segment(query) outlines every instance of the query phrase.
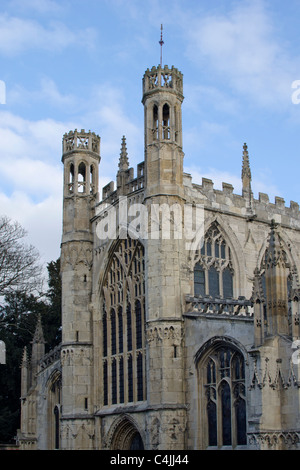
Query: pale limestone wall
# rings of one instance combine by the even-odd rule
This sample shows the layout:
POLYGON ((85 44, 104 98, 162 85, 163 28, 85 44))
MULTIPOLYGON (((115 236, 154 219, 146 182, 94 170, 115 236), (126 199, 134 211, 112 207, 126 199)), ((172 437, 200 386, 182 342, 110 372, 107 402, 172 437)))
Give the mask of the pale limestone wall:
MULTIPOLYGON (((215 315, 210 314, 198 316, 187 313, 185 320, 185 340, 186 402, 188 407, 187 446, 188 449, 202 449, 203 434, 201 418, 201 410, 199 409, 200 397, 205 404, 204 390, 201 390, 198 369, 198 362, 201 358, 197 359, 197 354, 202 347, 211 340, 216 338, 230 342, 240 349, 245 356, 245 361, 249 360, 247 351, 253 347, 253 320, 250 318, 239 318, 235 319, 224 315, 219 318, 215 315)), ((247 373, 246 378, 246 388, 248 388, 251 379, 249 370, 246 369, 247 373)), ((249 398, 247 404, 251 404, 249 398)))
POLYGON ((36 434, 38 443, 38 450, 46 450, 53 447, 54 435, 54 406, 60 403, 52 403, 50 399, 50 391, 52 383, 52 377, 58 374, 61 374, 61 365, 60 360, 56 360, 49 364, 44 370, 40 372, 37 378, 37 386, 39 398, 37 402, 37 430, 36 434))

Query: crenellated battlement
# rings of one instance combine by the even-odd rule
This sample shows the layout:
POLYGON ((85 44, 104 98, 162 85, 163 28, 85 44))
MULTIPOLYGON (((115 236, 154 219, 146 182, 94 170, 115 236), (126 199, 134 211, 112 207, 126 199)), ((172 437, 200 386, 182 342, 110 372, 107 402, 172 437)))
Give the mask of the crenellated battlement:
POLYGON ((77 150, 84 151, 88 151, 96 153, 100 156, 100 137, 91 131, 87 132, 83 129, 79 132, 76 128, 74 131, 69 131, 69 133, 65 133, 63 137, 63 155, 69 152, 77 150))
POLYGON ((296 225, 300 229, 300 218, 299 204, 294 201, 290 201, 290 206, 286 205, 285 200, 281 197, 275 196, 273 203, 267 194, 260 192, 258 194, 258 200, 251 195, 251 207, 249 212, 249 194, 240 194, 234 193, 234 188, 231 184, 223 182, 222 189, 215 189, 213 180, 203 177, 202 184, 197 184, 192 181, 192 177, 188 174, 184 174, 185 188, 187 194, 190 193, 189 198, 195 199, 197 194, 200 200, 204 196, 206 200, 205 206, 213 208, 217 210, 224 210, 241 215, 252 216, 265 219, 267 216, 273 218, 277 215, 280 223, 287 217, 291 217, 299 221, 296 225))
POLYGON ((115 188, 114 180, 103 187, 102 192, 102 200, 108 203, 114 203, 118 198, 121 194, 123 196, 132 194, 134 192, 139 191, 144 188, 144 162, 142 162, 137 165, 137 177, 134 176, 134 169, 130 168, 124 171, 124 184, 120 187, 115 188))
POLYGON ((163 69, 160 65, 157 67, 153 66, 151 69, 147 69, 144 75, 143 80, 143 94, 151 92, 158 89, 168 89, 168 91, 174 90, 175 93, 183 94, 183 75, 178 69, 173 66, 170 69, 166 64, 163 69))

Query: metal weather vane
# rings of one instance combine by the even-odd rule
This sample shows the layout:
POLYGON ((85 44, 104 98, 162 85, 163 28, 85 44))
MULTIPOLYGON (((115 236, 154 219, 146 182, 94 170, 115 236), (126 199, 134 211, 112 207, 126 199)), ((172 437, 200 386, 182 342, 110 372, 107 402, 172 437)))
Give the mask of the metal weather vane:
POLYGON ((162 47, 164 43, 163 38, 163 26, 161 23, 161 35, 159 43, 160 45, 160 65, 162 69, 162 47))

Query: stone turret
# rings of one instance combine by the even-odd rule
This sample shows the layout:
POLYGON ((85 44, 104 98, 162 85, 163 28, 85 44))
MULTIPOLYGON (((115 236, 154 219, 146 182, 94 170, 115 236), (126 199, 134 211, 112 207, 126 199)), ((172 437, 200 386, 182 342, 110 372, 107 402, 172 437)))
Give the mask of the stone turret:
POLYGON ((145 112, 145 159, 146 185, 147 185, 145 197, 150 197, 156 195, 171 195, 183 197, 183 163, 182 140, 182 118, 181 107, 183 100, 183 75, 175 68, 166 66, 162 68, 159 66, 146 71, 143 78, 143 101, 145 112))
MULTIPOLYGON (((95 212, 95 205, 98 199, 98 177, 100 157, 100 137, 91 132, 75 131, 64 135, 63 140, 64 188, 63 215, 63 231, 61 249, 62 306, 62 345, 61 356, 64 381, 62 386, 63 408, 63 419, 66 424, 80 420, 83 414, 89 413, 93 406, 91 402, 92 366, 92 320, 89 308, 92 292, 92 271, 93 236, 91 220, 95 212)), ((86 449, 86 444, 82 442, 78 447, 86 449)))
POLYGON ((167 427, 169 423, 174 423, 174 431, 172 435, 176 435, 176 442, 168 432, 161 435, 161 448, 182 449, 184 445, 185 418, 183 331, 182 312, 183 292, 181 280, 184 248, 184 240, 174 236, 177 226, 174 222, 174 210, 183 213, 184 199, 181 107, 183 100, 183 85, 182 74, 175 68, 163 67, 158 66, 146 71, 143 80, 143 98, 145 122, 145 193, 144 200, 149 214, 153 214, 152 209, 157 208, 154 227, 155 234, 151 232, 146 245, 146 259, 147 299, 146 303, 147 317, 147 334, 149 349, 148 401, 150 405, 165 410, 157 414, 153 413, 152 419, 161 421, 161 427, 167 427), (170 221, 170 236, 164 236, 161 223, 162 219, 170 221), (168 213, 161 213, 161 209, 168 213))

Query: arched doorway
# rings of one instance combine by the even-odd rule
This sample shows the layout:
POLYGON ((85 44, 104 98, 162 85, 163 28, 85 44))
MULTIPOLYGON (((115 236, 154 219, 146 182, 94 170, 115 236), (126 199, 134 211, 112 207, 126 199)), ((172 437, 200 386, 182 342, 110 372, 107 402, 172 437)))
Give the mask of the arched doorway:
POLYGON ((142 437, 140 433, 137 428, 131 420, 126 417, 121 420, 114 431, 110 446, 111 450, 144 450, 144 445, 142 437))
POLYGON ((133 436, 132 441, 131 439, 130 449, 128 450, 144 450, 144 447, 142 439, 139 433, 140 432, 136 432, 133 436))

